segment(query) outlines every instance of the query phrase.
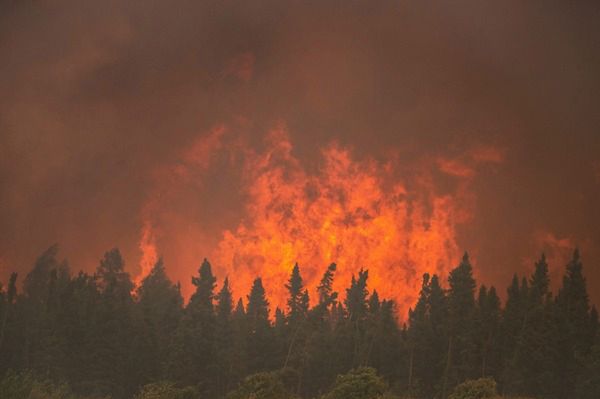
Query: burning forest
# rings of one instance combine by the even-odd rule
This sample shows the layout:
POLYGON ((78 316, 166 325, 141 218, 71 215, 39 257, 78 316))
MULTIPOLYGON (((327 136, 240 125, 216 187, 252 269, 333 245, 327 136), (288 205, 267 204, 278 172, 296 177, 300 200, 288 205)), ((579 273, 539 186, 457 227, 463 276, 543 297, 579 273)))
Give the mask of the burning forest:
POLYGON ((34 2, 0 1, 0 347, 0 399, 455 399, 486 398, 587 399, 600 398, 600 334, 596 307, 600 302, 600 141, 598 137, 600 93, 600 7, 594 3, 481 2, 469 0, 433 5, 402 1, 379 3, 250 1, 242 2, 89 1, 34 2))

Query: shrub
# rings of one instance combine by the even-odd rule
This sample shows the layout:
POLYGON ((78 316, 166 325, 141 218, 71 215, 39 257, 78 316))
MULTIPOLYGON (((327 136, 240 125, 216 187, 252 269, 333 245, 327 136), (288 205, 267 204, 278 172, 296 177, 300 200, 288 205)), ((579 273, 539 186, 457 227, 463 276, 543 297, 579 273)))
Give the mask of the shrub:
POLYGON ((133 399, 196 399, 200 397, 197 390, 192 387, 179 388, 170 382, 160 382, 156 383, 153 383, 143 386, 141 390, 133 399))
POLYGON ((66 384, 55 384, 48 381, 38 381, 30 373, 25 373, 17 374, 9 371, 0 381, 0 398, 5 399, 76 399, 69 388, 66 384))
POLYGON ((229 399, 285 399, 292 398, 292 395, 286 390, 282 381, 277 373, 257 373, 246 378, 235 391, 231 392, 227 397, 229 399))
MULTIPOLYGON (((351 371, 344 375, 339 375, 332 390, 324 396, 324 399, 374 399, 383 398, 387 390, 387 386, 381 377, 377 375, 375 370, 371 368, 360 368, 351 371)), ((389 396, 384 397, 389 398, 389 396)))
POLYGON ((457 386, 449 397, 449 399, 473 399, 492 398, 497 396, 496 387, 496 382, 490 378, 482 378, 475 380, 468 380, 457 386))

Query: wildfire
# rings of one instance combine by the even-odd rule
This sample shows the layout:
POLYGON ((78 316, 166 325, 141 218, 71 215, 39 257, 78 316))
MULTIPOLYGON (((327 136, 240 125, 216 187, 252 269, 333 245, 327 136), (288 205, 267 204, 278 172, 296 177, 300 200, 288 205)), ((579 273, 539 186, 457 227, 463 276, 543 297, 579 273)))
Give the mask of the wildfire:
POLYGON ((139 248, 142 254, 139 264, 140 272, 134 280, 135 285, 138 286, 146 275, 148 275, 152 268, 158 260, 158 258, 155 237, 151 226, 149 222, 145 222, 142 228, 141 236, 139 244, 139 248))
MULTIPOLYGON (((338 267, 334 286, 342 295, 352 276, 362 268, 369 269, 369 289, 376 289, 381 296, 394 299, 401 315, 416 301, 423 272, 436 273, 444 277, 457 262, 461 251, 457 246, 456 227, 468 220, 467 195, 463 184, 453 192, 438 193, 425 167, 414 176, 401 180, 393 163, 354 159, 349 150, 332 143, 321 151, 322 164, 317 172, 310 173, 293 154, 293 147, 285 128, 280 126, 268 134, 262 152, 222 143, 223 136, 231 133, 221 126, 192 148, 202 148, 202 164, 186 151, 175 166, 166 168, 171 174, 157 182, 171 199, 180 191, 180 186, 191 184, 189 176, 199 179, 209 171, 211 152, 227 151, 232 158, 244 158, 241 174, 242 190, 246 196, 244 217, 234 226, 212 233, 220 238, 210 248, 205 245, 202 257, 196 256, 195 264, 182 264, 190 255, 181 254, 182 248, 196 254, 198 249, 180 243, 190 243, 188 235, 194 232, 181 224, 183 209, 172 209, 161 213, 161 207, 168 207, 167 201, 152 198, 154 223, 145 222, 141 232, 140 248, 143 254, 140 265, 141 276, 145 275, 157 257, 156 238, 151 228, 153 224, 162 223, 161 232, 168 230, 158 246, 168 265, 175 264, 191 277, 204 255, 209 258, 218 277, 229 276, 234 295, 241 297, 246 295, 253 279, 262 276, 272 308, 284 306, 288 295, 284 286, 295 263, 299 263, 304 281, 312 298, 316 298, 315 289, 322 274, 331 262, 337 263, 338 267), (168 246, 168 240, 178 241, 179 259, 171 259, 163 252, 161 242, 168 246)), ((184 295, 191 289, 183 285, 184 295)), ((203 238, 212 232, 203 231, 203 238)))

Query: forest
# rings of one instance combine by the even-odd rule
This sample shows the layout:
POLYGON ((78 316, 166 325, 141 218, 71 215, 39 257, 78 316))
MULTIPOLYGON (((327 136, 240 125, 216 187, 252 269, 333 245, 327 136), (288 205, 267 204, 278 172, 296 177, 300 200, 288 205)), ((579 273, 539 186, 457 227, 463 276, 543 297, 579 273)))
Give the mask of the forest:
POLYGON ((118 248, 105 253, 94 274, 70 272, 67 262, 58 258, 58 246, 52 246, 39 257, 30 272, 20 282, 15 272, 0 289, 0 398, 32 398, 193 399, 197 398, 260 399, 295 398, 354 399, 387 398, 449 398, 518 397, 562 399, 600 397, 600 338, 597 309, 589 301, 580 253, 575 249, 556 295, 550 291, 548 263, 542 254, 531 275, 515 276, 506 289, 506 301, 501 301, 496 288, 477 284, 467 253, 446 278, 424 274, 419 298, 403 321, 397 314, 394 303, 369 288, 368 270, 359 270, 343 293, 332 289, 337 266, 333 263, 324 270, 315 296, 310 298, 297 263, 293 268, 286 286, 289 293, 286 309, 271 309, 260 276, 256 277, 245 299, 234 300, 228 279, 218 282, 206 258, 192 279, 195 290, 186 304, 178 285, 169 280, 161 259, 137 287, 133 284, 118 248))

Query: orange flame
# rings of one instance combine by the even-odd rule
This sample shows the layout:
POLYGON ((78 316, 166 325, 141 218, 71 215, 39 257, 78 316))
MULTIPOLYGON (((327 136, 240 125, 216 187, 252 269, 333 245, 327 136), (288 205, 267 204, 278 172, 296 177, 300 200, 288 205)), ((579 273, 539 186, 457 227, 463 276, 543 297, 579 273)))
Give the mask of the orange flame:
POLYGON ((348 286, 352 274, 363 268, 370 269, 369 285, 385 297, 396 299, 400 312, 405 312, 417 295, 422 275, 425 271, 446 274, 448 268, 454 264, 459 254, 455 239, 453 199, 449 196, 432 197, 429 205, 409 200, 403 183, 387 181, 384 168, 372 161, 357 162, 352 159, 349 152, 337 146, 331 146, 323 151, 324 166, 318 175, 312 176, 306 173, 291 153, 292 146, 282 128, 270 134, 270 146, 268 150, 251 161, 246 169, 250 200, 247 205, 247 218, 233 231, 227 230, 212 257, 216 264, 236 275, 231 284, 236 293, 244 292, 256 275, 262 276, 272 305, 283 307, 286 299, 285 284, 295 262, 299 263, 305 283, 313 293, 327 265, 333 261, 339 265, 334 287, 341 292, 348 286))
MULTIPOLYGON (((416 300, 424 272, 436 273, 443 277, 456 265, 461 252, 457 246, 456 227, 470 218, 469 205, 472 199, 466 187, 475 172, 473 168, 482 159, 463 158, 469 174, 457 169, 457 164, 429 160, 411 176, 399 179, 400 167, 393 161, 355 160, 349 150, 333 144, 322 150, 322 166, 311 174, 293 154, 293 147, 283 126, 268 134, 264 151, 255 151, 234 141, 235 145, 223 145, 226 128, 220 126, 191 148, 201 149, 202 157, 190 156, 190 150, 185 151, 174 167, 163 168, 168 174, 160 174, 161 199, 151 198, 153 213, 158 214, 178 195, 189 195, 189 191, 180 188, 190 184, 190 175, 199 180, 210 167, 211 155, 221 151, 229 152, 230 158, 244 159, 241 173, 242 191, 246 196, 244 217, 232 227, 212 233, 191 222, 184 209, 169 209, 154 219, 171 242, 177 242, 171 258, 166 256, 166 265, 176 264, 180 276, 195 274, 200 259, 207 255, 218 278, 229 277, 234 294, 239 297, 246 296, 253 279, 258 276, 262 277, 272 307, 284 308, 287 297, 285 286, 294 263, 299 262, 302 275, 312 297, 316 299, 315 288, 328 264, 334 262, 339 264, 334 286, 343 297, 352 275, 364 268, 369 270, 369 288, 377 290, 381 296, 394 299, 402 318, 416 300), (441 192, 433 182, 432 173, 447 174, 460 181, 455 192, 441 192), (210 235, 222 238, 208 244, 210 235)), ((145 223, 142 230, 140 246, 143 254, 140 267, 143 275, 156 257, 156 242, 150 224, 145 223)), ((183 284, 183 294, 189 294, 190 287, 183 284)))
POLYGON ((142 254, 139 264, 140 272, 134 280, 134 284, 138 287, 141 282, 150 272, 158 260, 158 258, 155 237, 150 222, 145 222, 142 228, 141 236, 139 244, 139 248, 142 254))

